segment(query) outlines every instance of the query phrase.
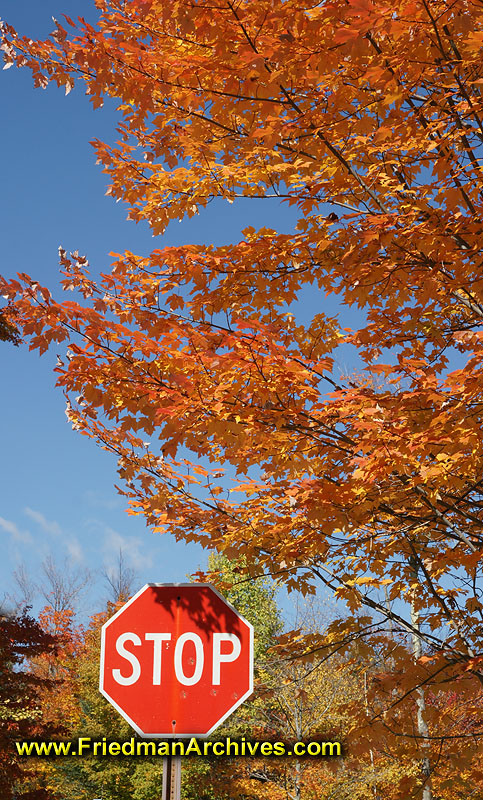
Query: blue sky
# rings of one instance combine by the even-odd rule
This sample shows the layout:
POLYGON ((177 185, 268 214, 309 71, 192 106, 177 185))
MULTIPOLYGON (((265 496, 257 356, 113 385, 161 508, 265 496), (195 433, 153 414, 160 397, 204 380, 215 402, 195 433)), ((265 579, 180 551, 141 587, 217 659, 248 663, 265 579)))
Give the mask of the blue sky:
MULTIPOLYGON (((46 90, 34 89, 29 72, 14 68, 0 72, 1 129, 0 272, 9 277, 22 270, 49 287, 58 286, 57 250, 60 244, 68 251, 77 249, 88 257, 93 273, 106 269, 110 262, 108 251, 146 253, 165 244, 237 241, 244 226, 270 225, 281 230, 293 229, 294 213, 272 201, 211 204, 204 213, 182 223, 172 223, 166 235, 154 242, 149 229, 125 220, 126 209, 105 195, 108 179, 95 164, 94 152, 88 141, 97 138, 109 141, 113 137, 116 115, 113 104, 95 112, 78 86, 68 96, 51 85, 46 90)), ((2 427, 0 470, 0 540, 2 544, 0 600, 14 589, 13 572, 23 562, 34 583, 43 560, 50 555, 61 565, 67 557, 73 568, 110 569, 122 547, 127 564, 136 571, 140 585, 146 581, 169 582, 184 581, 186 574, 206 565, 207 553, 197 546, 178 543, 169 535, 161 536, 146 528, 143 519, 126 515, 124 502, 114 488, 117 477, 114 458, 71 430, 66 418, 62 393, 54 387, 55 351, 40 357, 23 346, 17 348, 2 343, 0 400, 2 427)), ((43 38, 53 29, 52 16, 61 19, 61 13, 95 19, 93 4, 80 0, 2 0, 2 19, 32 38, 43 38)), ((85 602, 86 611, 99 609, 107 591, 99 575, 85 602)))

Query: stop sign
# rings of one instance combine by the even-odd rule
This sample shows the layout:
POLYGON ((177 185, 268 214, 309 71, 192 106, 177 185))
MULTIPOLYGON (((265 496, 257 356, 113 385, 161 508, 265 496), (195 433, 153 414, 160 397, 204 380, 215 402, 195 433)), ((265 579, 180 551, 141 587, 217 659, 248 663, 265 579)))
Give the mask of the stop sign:
POLYGON ((102 626, 99 690, 139 734, 145 737, 207 736, 253 692, 253 627, 209 584, 147 584, 102 626))

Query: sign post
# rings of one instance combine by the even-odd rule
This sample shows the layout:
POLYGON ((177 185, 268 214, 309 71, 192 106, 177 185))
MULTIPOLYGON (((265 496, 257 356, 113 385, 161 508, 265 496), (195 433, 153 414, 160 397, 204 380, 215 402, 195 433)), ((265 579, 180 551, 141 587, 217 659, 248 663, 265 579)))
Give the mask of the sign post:
MULTIPOLYGON (((253 692, 253 627, 210 584, 147 584, 102 626, 99 690, 141 737, 152 738, 204 737, 211 734, 253 692)), ((163 800, 178 800, 180 788, 180 759, 169 757, 163 765, 163 800)))
POLYGON ((181 756, 170 756, 163 758, 162 791, 162 800, 180 800, 181 782, 181 756))

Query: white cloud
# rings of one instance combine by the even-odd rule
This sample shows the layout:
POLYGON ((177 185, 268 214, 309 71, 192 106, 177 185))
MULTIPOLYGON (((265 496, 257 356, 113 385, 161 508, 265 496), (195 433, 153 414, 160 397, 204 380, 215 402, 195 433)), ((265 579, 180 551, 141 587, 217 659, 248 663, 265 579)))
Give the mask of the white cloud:
POLYGON ((56 536, 62 535, 62 531, 60 525, 55 521, 51 521, 46 518, 41 512, 26 507, 24 509, 24 513, 37 523, 46 533, 56 536))
POLYGON ((13 540, 17 542, 32 543, 32 538, 29 532, 22 530, 13 522, 4 518, 0 517, 0 528, 12 536, 13 540))
POLYGON ((104 538, 104 551, 106 555, 106 567, 111 568, 116 566, 118 559, 120 550, 122 550, 124 558, 129 566, 140 572, 153 566, 153 556, 145 552, 146 546, 142 540, 136 537, 130 537, 121 535, 118 531, 106 526, 104 538))
POLYGON ((75 562, 81 563, 85 561, 84 553, 81 545, 76 536, 70 536, 66 542, 66 548, 68 553, 71 560, 75 562))

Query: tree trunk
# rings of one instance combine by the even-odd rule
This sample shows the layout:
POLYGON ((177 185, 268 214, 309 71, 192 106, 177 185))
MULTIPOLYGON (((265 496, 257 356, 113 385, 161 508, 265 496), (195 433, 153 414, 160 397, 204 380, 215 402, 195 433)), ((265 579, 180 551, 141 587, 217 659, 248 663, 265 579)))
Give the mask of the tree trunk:
MULTIPOLYGON (((425 717, 425 699, 423 687, 419 687, 416 691, 417 721, 417 727, 418 735, 422 737, 420 746, 422 755, 421 762, 421 770, 424 777, 424 783, 422 795, 422 800, 433 800, 430 777, 431 775, 431 768, 429 756, 429 738, 428 740, 429 731, 425 717)), ((421 656, 422 652, 421 639, 417 632, 420 628, 419 615, 414 603, 414 599, 411 599, 411 621, 414 631, 412 635, 413 653, 416 662, 421 656)), ((414 575, 416 579, 418 574, 417 566, 414 564, 414 575)))

